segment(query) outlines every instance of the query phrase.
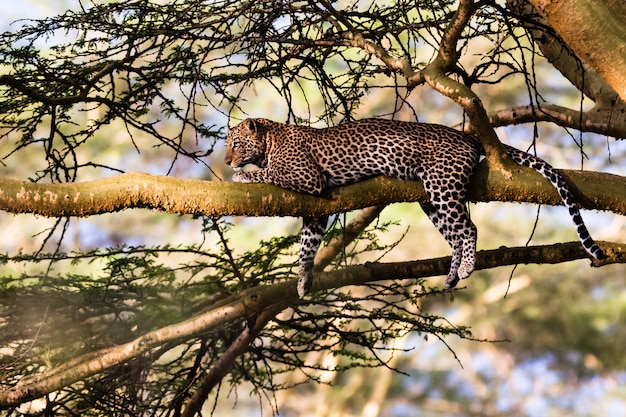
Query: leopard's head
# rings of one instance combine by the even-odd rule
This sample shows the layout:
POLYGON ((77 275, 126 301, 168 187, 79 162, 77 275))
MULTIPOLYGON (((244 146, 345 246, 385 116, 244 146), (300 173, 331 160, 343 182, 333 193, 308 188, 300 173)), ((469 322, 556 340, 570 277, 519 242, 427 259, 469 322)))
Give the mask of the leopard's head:
POLYGON ((260 169, 266 167, 267 163, 265 133, 265 128, 259 120, 253 119, 246 119, 229 131, 226 141, 226 148, 225 163, 230 166, 236 171, 240 171, 244 165, 251 164, 257 165, 260 169))

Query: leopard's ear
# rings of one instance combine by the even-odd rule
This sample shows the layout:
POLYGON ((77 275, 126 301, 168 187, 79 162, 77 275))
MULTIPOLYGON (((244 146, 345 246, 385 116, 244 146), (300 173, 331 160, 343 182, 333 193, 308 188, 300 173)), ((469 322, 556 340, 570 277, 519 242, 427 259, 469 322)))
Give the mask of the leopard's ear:
POLYGON ((253 119, 247 119, 242 123, 244 123, 244 127, 248 133, 255 134, 257 133, 257 122, 253 119))

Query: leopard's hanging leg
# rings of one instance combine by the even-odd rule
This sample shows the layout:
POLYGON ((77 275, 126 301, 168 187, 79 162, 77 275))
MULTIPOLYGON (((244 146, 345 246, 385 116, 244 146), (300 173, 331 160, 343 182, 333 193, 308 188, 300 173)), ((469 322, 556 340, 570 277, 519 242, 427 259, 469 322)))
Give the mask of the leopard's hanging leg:
POLYGON ((440 215, 438 214, 438 210, 430 203, 420 203, 421 208, 451 247, 453 251, 452 253, 450 269, 446 279, 446 288, 453 288, 459 280, 457 272, 461 263, 462 257, 462 247, 460 243, 455 240, 449 232, 448 228, 442 223, 440 215))
POLYGON ((446 240, 453 250, 452 255, 450 268, 445 283, 446 288, 454 288, 460 279, 464 279, 470 276, 474 269, 477 235, 477 230, 475 226, 471 221, 464 204, 460 202, 446 202, 448 203, 434 205, 430 203, 421 203, 422 208, 429 218, 446 240))
POLYGON ((452 248, 452 256, 450 269, 445 282, 446 289, 455 287, 459 280, 469 277, 474 270, 477 238, 477 230, 470 217, 465 201, 467 186, 471 173, 471 169, 466 169, 455 177, 450 177, 443 187, 437 177, 436 172, 424 172, 422 176, 423 185, 430 201, 420 205, 429 218, 452 248))
POLYGON ((328 216, 324 216, 319 218, 304 217, 301 236, 299 255, 299 278, 297 286, 298 295, 302 298, 309 292, 312 284, 313 275, 314 259, 323 238, 325 229, 328 221, 328 216))

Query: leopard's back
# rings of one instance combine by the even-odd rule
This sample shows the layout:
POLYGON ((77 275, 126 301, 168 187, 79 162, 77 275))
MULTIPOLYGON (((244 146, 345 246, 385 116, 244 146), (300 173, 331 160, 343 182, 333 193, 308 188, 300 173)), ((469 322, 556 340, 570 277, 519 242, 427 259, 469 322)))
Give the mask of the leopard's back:
POLYGON ((326 185, 331 186, 345 185, 371 176, 382 175, 408 180, 423 179, 424 172, 436 172, 449 176, 452 171, 469 177, 478 161, 481 151, 480 144, 476 138, 442 125, 422 124, 381 119, 364 119, 346 124, 317 131, 311 143, 310 153, 324 173, 326 185))
POLYGON ((442 125, 426 124, 379 119, 364 119, 332 127, 320 129, 282 124, 265 119, 248 119, 230 131, 227 142, 226 163, 237 169, 251 163, 267 169, 262 173, 236 176, 242 180, 253 175, 263 176, 258 178, 247 178, 254 182, 267 182, 296 191, 314 194, 321 192, 323 188, 350 184, 379 174, 406 180, 425 179, 425 174, 432 179, 439 175, 453 182, 467 183, 480 157, 481 147, 477 138, 442 125))

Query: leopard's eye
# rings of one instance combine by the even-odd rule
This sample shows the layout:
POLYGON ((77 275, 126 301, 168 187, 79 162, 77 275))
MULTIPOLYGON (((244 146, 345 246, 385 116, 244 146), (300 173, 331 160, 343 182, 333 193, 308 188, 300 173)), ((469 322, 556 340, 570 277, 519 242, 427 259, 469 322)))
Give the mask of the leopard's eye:
POLYGON ((238 141, 233 141, 233 143, 231 145, 232 150, 236 150, 239 146, 239 145, 238 141))

